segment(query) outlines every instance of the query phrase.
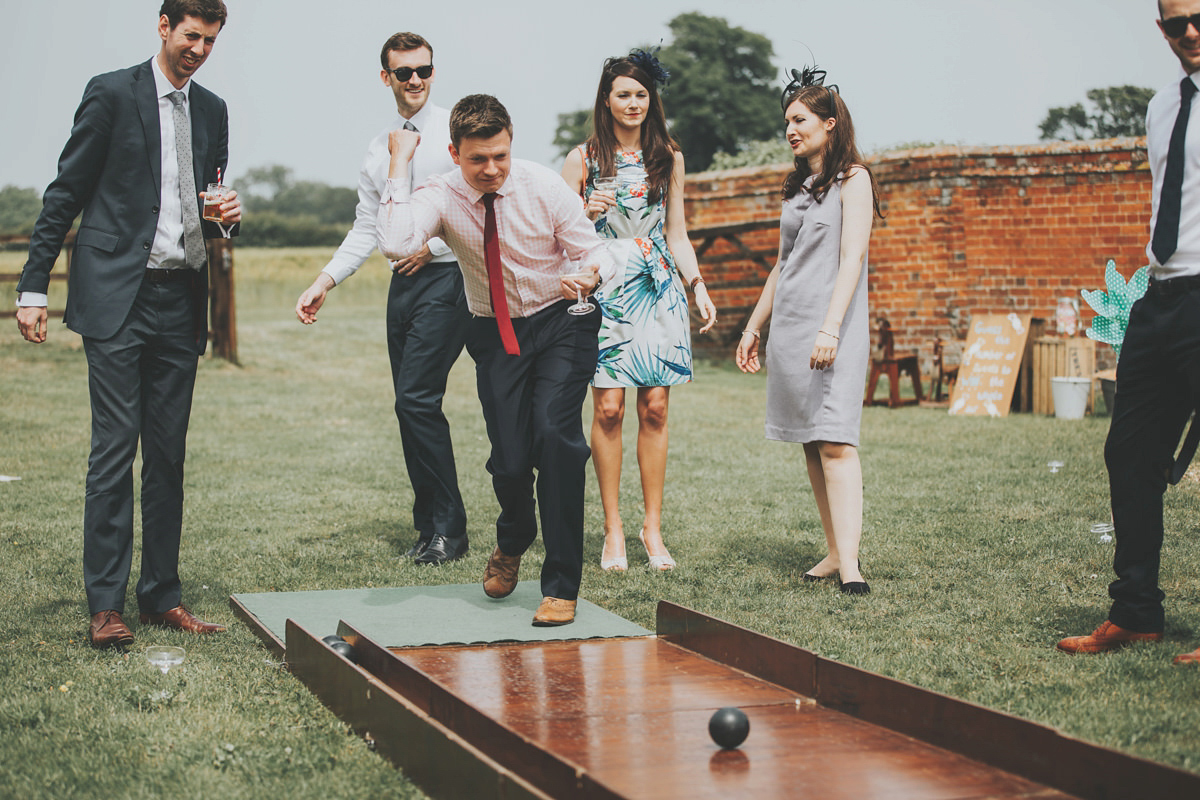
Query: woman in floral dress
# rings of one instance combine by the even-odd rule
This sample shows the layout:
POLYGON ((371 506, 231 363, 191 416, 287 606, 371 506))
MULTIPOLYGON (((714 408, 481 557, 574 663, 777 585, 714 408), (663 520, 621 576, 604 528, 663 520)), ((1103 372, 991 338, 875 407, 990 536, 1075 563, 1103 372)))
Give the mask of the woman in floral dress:
POLYGON ((593 382, 594 414, 591 443, 605 517, 605 541, 600 564, 606 571, 627 569, 624 534, 618 504, 622 456, 621 428, 625 409, 625 388, 636 387, 639 429, 637 448, 645 510, 640 536, 652 570, 674 569, 675 563, 662 540, 661 517, 667 453, 667 413, 670 386, 691 381, 692 361, 686 284, 693 290, 705 333, 715 323, 716 310, 708 296, 685 226, 683 194, 685 172, 682 153, 668 132, 657 85, 668 77, 652 54, 637 49, 628 56, 606 60, 596 96, 593 135, 567 156, 562 177, 582 195, 598 233, 608 239, 617 263, 625 265, 617 279, 599 288, 595 294, 603 314, 597 370, 593 382), (597 190, 596 181, 604 176, 620 179, 615 191, 597 190))

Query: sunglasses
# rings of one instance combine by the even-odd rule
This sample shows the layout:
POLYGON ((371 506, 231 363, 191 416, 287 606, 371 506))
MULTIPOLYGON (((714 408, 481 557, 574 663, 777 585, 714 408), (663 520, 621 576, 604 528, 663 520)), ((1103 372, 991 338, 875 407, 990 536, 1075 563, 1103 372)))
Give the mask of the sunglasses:
POLYGON ((398 81, 405 82, 409 81, 414 72, 423 80, 431 77, 434 68, 432 64, 428 64, 416 68, 408 67, 401 67, 387 71, 395 76, 398 81))
POLYGON ((1180 16, 1161 20, 1163 32, 1170 38, 1180 38, 1186 34, 1189 24, 1195 28, 1200 33, 1200 14, 1195 14, 1190 16, 1180 16))

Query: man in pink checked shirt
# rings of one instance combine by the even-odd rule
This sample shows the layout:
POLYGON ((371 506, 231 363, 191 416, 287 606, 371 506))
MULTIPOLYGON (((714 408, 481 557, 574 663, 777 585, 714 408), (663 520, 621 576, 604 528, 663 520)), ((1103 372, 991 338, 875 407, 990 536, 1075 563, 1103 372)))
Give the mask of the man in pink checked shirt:
POLYGON ((491 598, 505 597, 516 588, 521 557, 537 537, 534 494, 535 478, 546 555, 540 578, 543 599, 532 621, 538 627, 572 623, 582 574, 585 465, 591 454, 582 430, 581 409, 598 355, 599 310, 578 316, 566 312, 577 291, 589 293, 617 271, 578 198, 556 172, 536 164, 511 158, 512 124, 506 109, 495 97, 471 94, 458 102, 450 115, 451 158, 460 169, 430 178, 422 187, 410 193, 408 171, 420 134, 399 129, 389 136, 390 172, 377 221, 379 250, 389 259, 405 259, 435 235, 447 243, 457 256, 471 313, 466 348, 476 363, 478 391, 492 449, 487 465, 501 509, 497 524, 497 545, 484 572, 484 590, 491 598), (581 262, 585 271, 577 275, 572 262, 581 262))

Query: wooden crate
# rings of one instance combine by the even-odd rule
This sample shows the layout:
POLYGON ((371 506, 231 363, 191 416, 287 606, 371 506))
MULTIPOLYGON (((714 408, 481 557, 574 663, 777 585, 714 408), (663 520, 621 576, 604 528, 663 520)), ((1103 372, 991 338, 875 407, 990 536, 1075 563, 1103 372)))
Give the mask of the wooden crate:
MULTIPOLYGON (((1083 377, 1091 379, 1095 371, 1095 343, 1088 338, 1041 337, 1034 342, 1032 357, 1033 379, 1033 413, 1052 415, 1054 408, 1051 377, 1083 377)), ((1093 406, 1093 394, 1089 392, 1087 412, 1091 413, 1093 406)))

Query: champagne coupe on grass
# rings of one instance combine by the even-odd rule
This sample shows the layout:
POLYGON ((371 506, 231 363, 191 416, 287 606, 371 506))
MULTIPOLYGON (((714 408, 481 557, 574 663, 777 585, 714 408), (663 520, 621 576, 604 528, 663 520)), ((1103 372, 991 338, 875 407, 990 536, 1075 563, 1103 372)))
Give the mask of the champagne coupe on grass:
POLYGON ((170 646, 152 646, 147 649, 146 656, 148 662, 159 669, 163 674, 167 674, 171 667, 180 665, 185 660, 185 651, 182 647, 170 646))

